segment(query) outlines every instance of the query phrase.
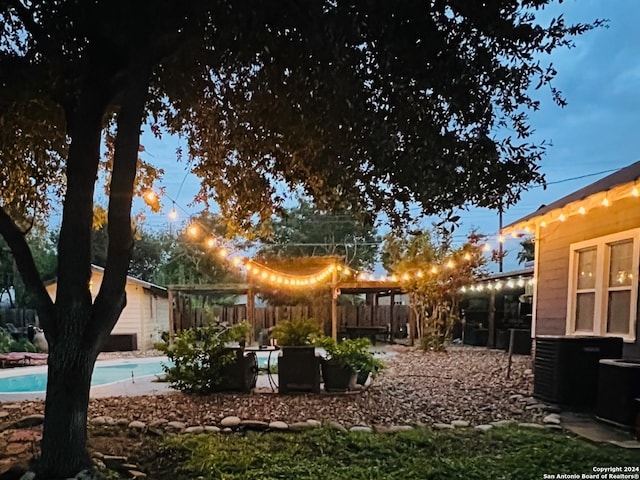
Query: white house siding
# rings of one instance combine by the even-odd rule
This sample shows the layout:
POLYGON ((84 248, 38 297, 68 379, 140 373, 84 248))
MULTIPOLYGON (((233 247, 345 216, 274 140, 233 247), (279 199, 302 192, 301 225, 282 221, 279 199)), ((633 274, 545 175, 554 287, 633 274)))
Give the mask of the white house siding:
MULTIPOLYGON (((159 341, 161 331, 168 330, 169 319, 168 300, 160 296, 154 294, 139 281, 129 278, 126 283, 125 290, 127 297, 127 303, 120 316, 111 334, 135 334, 137 338, 137 349, 144 350, 152 348, 154 343, 159 341), (152 318, 150 299, 154 297, 154 310, 152 318)), ((91 285, 91 292, 94 299, 99 291, 103 276, 102 270, 94 268, 92 272, 91 285)), ((57 289, 57 283, 52 283, 46 287, 51 298, 55 300, 57 289)))

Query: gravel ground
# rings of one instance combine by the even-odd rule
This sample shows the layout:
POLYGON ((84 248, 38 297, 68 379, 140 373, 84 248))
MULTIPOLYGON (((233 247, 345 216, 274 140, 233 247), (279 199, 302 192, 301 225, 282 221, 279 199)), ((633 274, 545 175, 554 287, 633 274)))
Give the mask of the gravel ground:
POLYGON ((372 425, 448 423, 460 418, 474 424, 510 418, 520 421, 536 421, 536 411, 510 399, 515 395, 531 396, 532 388, 531 357, 514 356, 510 380, 506 379, 507 355, 503 352, 489 351, 483 348, 454 347, 444 354, 397 347, 397 354, 386 358, 386 367, 369 388, 362 392, 338 395, 306 395, 284 396, 267 393, 248 395, 227 394, 208 397, 191 397, 180 394, 169 395, 158 401, 148 397, 134 404, 127 399, 112 398, 92 402, 92 414, 117 416, 113 410, 125 405, 126 418, 150 421, 154 418, 175 419, 193 425, 219 422, 224 416, 235 415, 241 418, 265 421, 281 420, 287 422, 303 421, 311 418, 319 420, 336 420, 347 426, 362 424, 372 425))
MULTIPOLYGON (((158 419, 177 420, 190 425, 217 425, 223 417, 234 415, 241 418, 268 422, 278 420, 289 423, 311 419, 323 421, 334 420, 348 427, 355 425, 430 425, 434 423, 449 423, 454 420, 464 420, 476 425, 509 418, 521 422, 540 422, 545 413, 530 397, 532 392, 531 356, 513 355, 510 379, 506 379, 507 353, 479 347, 452 347, 446 352, 428 352, 400 346, 388 346, 396 354, 385 357, 386 367, 366 390, 345 394, 324 394, 280 395, 272 393, 220 394, 202 397, 174 393, 152 396, 97 398, 90 401, 89 418, 105 415, 118 419, 137 420, 151 422, 158 419)), ((37 401, 0 405, 7 414, 1 421, 5 422, 33 413, 42 413, 42 403, 37 401)))

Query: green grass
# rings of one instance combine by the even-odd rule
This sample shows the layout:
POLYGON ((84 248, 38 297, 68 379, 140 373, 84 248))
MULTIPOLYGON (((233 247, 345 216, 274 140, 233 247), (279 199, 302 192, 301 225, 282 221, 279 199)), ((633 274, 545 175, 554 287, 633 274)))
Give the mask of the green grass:
POLYGON ((160 480, 222 479, 227 480, 315 479, 367 480, 371 479, 424 480, 512 480, 543 479, 545 474, 574 474, 591 473, 594 466, 640 466, 640 452, 607 445, 593 444, 565 433, 510 427, 492 430, 486 433, 469 430, 443 431, 420 430, 390 434, 343 433, 322 429, 303 433, 228 435, 173 436, 164 438, 144 464, 151 477, 160 480))

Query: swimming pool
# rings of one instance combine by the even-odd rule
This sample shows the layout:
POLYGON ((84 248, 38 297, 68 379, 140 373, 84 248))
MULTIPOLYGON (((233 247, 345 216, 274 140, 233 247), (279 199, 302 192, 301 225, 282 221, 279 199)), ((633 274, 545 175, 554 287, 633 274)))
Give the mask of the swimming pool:
MULTIPOLYGON (((92 376, 91 386, 98 386, 110 384, 148 376, 159 375, 164 373, 162 366, 168 364, 167 357, 163 358, 156 358, 110 361, 97 363, 92 376)), ((42 393, 46 391, 47 376, 46 367, 29 367, 33 373, 22 373, 21 368, 11 369, 10 375, 0 377, 0 393, 42 393)), ((259 351, 257 355, 259 368, 266 368, 268 356, 259 351)), ((271 365, 276 365, 278 361, 271 358, 271 365)))

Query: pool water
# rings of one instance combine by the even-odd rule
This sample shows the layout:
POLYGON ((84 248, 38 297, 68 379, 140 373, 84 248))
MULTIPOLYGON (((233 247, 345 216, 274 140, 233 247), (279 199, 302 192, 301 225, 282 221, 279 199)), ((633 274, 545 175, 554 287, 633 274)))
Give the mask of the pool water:
MULTIPOLYGON (((91 386, 97 386, 154 375, 160 375, 164 373, 162 365, 169 363, 165 360, 158 360, 154 361, 136 362, 128 361, 124 363, 100 366, 95 367, 92 377, 91 386)), ((46 391, 47 375, 46 370, 44 372, 12 376, 0 378, 0 393, 33 393, 46 391)), ((257 354, 259 368, 267 368, 267 356, 257 354)), ((274 365, 277 364, 277 359, 275 362, 273 357, 270 364, 274 365)))

